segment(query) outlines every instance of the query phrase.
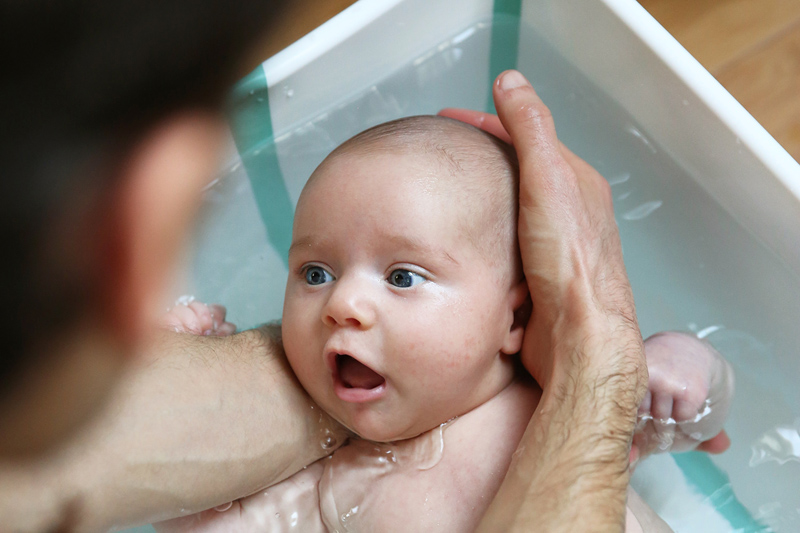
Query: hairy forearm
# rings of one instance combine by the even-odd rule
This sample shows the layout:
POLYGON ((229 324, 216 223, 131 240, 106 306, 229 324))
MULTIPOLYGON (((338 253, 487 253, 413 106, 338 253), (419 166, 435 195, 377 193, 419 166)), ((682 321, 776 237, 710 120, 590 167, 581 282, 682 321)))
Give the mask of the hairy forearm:
POLYGON ((43 464, 14 473, 15 486, 0 485, 4 513, 25 513, 21 523, 47 522, 31 526, 36 530, 62 520, 66 511, 77 531, 92 531, 160 520, 187 513, 196 512, 251 493, 279 481, 331 451, 320 445, 329 436, 328 444, 344 442, 344 434, 310 400, 295 379, 278 345, 261 331, 251 330, 231 337, 217 338, 162 334, 135 365, 101 417, 66 449, 43 464))
POLYGON ((625 522, 625 495, 630 476, 628 458, 638 403, 646 377, 636 365, 628 362, 637 360, 623 353, 616 357, 609 357, 609 351, 642 350, 634 335, 627 334, 629 342, 622 341, 618 344, 600 343, 595 346, 585 343, 575 344, 570 355, 557 358, 552 381, 545 387, 542 398, 520 443, 506 477, 479 528, 482 532, 530 531, 533 523, 538 531, 623 531, 625 522), (598 354, 603 354, 604 365, 596 364, 598 354), (569 364, 559 369, 559 361, 568 360, 569 364))

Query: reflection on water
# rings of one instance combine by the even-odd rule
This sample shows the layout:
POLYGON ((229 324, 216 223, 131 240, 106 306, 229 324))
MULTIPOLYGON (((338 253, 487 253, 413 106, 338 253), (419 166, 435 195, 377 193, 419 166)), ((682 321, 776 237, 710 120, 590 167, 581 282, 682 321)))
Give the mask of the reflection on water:
POLYGON ((623 214, 623 219, 630 221, 642 220, 651 214, 663 205, 663 201, 657 200, 655 201, 646 202, 623 214))
POLYGON ((791 425, 779 426, 763 434, 752 447, 752 456, 749 463, 752 468, 768 461, 774 461, 781 465, 791 461, 800 462, 800 417, 791 425))

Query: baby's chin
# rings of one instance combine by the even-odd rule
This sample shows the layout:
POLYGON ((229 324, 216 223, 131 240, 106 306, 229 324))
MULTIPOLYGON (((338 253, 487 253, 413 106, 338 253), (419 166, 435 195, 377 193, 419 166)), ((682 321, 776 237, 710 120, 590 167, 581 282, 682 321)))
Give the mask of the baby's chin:
POLYGON ((351 432, 355 436, 360 439, 380 443, 392 443, 416 438, 438 427, 447 422, 447 420, 435 423, 431 422, 424 424, 414 424, 409 427, 398 425, 394 425, 385 420, 377 421, 363 421, 343 420, 336 416, 334 416, 337 420, 351 432))

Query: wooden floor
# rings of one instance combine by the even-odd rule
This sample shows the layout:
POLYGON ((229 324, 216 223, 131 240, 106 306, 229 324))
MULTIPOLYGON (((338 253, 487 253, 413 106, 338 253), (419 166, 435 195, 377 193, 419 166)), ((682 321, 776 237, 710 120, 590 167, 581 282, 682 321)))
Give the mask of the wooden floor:
MULTIPOLYGON (((800 0, 638 0, 642 5, 717 78, 796 160, 800 161, 800 0)), ((261 57, 267 57, 309 32, 351 4, 355 0, 294 0, 279 30, 273 31, 261 57)))
POLYGON ((640 0, 641 4, 691 53, 714 75, 717 79, 773 136, 796 160, 800 162, 800 0, 640 0))

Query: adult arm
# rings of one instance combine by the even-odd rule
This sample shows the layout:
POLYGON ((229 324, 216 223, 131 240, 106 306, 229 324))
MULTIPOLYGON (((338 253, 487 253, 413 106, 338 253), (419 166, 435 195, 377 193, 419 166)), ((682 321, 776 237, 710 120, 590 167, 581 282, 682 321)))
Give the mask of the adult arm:
POLYGON ((202 337, 161 332, 137 361, 98 420, 57 455, 34 465, 0 465, 0 516, 6 529, 17 531, 53 530, 62 523, 72 531, 97 531, 134 525, 197 512, 252 493, 283 479, 330 452, 347 438, 341 429, 310 400, 295 378, 274 335, 263 328, 225 337, 202 337))
MULTIPOLYGON (((523 362, 543 388, 542 399, 518 447, 507 476, 482 521, 479 531, 623 531, 625 522, 630 450, 638 406, 647 390, 647 370, 629 282, 624 267, 608 184, 595 170, 558 142, 552 117, 529 83, 516 71, 501 74, 494 86, 495 105, 502 123, 516 149, 521 166, 519 236, 524 269, 534 305, 522 352, 523 362)), ((489 116, 444 112, 502 136, 502 127, 489 116)))

